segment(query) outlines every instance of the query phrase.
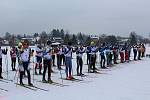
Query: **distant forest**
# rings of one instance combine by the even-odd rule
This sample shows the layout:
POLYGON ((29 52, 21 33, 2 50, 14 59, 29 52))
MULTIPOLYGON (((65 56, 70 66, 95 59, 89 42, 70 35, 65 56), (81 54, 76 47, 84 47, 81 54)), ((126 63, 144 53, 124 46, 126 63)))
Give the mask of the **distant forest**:
POLYGON ((126 42, 131 45, 134 45, 138 43, 143 43, 145 44, 150 43, 150 39, 149 38, 145 38, 141 36, 136 34, 136 32, 131 32, 129 36, 128 37, 124 37, 112 35, 108 35, 104 34, 98 36, 93 34, 92 36, 90 35, 88 35, 84 33, 80 32, 76 34, 72 34, 68 32, 70 31, 64 31, 64 29, 53 29, 52 31, 48 33, 44 31, 40 32, 42 33, 25 34, 14 34, 7 32, 6 32, 4 37, 0 37, 1 42, 1 46, 2 45, 4 41, 8 41, 8 45, 18 45, 16 44, 22 40, 22 38, 31 38, 35 39, 34 44, 41 43, 45 44, 47 40, 51 40, 54 38, 52 37, 61 38, 63 41, 62 45, 63 43, 64 45, 71 41, 72 43, 72 45, 89 45, 93 39, 92 37, 97 37, 97 41, 95 41, 98 46, 103 43, 105 42, 105 43, 113 45, 117 43, 118 44, 124 42, 126 42), (37 41, 37 37, 39 38, 37 41))

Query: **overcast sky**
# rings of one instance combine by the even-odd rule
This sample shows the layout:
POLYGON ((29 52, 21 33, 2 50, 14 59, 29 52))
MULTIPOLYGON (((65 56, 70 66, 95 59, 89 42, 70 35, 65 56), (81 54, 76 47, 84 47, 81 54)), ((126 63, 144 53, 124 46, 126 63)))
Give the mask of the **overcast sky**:
POLYGON ((95 34, 111 34, 126 35, 130 33, 128 32, 134 31, 138 33, 139 34, 145 35, 149 33, 150 33, 150 0, 0 0, 0 33, 10 32, 11 33, 22 33, 20 34, 28 33, 41 32, 43 31, 50 32, 51 29, 56 28, 62 28, 66 30, 69 30, 69 32, 74 33, 82 32, 90 34, 94 33, 95 34))

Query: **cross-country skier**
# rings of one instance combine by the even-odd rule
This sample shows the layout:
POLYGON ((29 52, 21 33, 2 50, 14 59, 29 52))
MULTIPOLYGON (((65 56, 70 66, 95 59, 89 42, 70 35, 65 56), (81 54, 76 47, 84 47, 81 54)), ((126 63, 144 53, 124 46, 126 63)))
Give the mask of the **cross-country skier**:
POLYGON ((65 53, 64 51, 65 56, 65 60, 66 72, 66 79, 71 80, 73 79, 72 72, 72 59, 71 55, 72 51, 71 42, 68 42, 68 44, 65 48, 65 53))
POLYGON ((120 49, 120 62, 123 63, 124 63, 124 60, 125 56, 124 58, 125 51, 122 46, 120 49))
POLYGON ((113 54, 114 60, 114 64, 118 64, 117 61, 117 47, 115 45, 113 48, 113 54))
POLYGON ((90 51, 90 46, 87 46, 86 50, 87 58, 87 66, 89 64, 90 60, 90 53, 89 55, 90 51))
POLYGON ((136 60, 137 54, 137 46, 135 45, 134 44, 133 48, 134 60, 136 60))
POLYGON ((141 57, 145 57, 145 53, 146 49, 143 43, 141 46, 141 57))
POLYGON ((7 50, 7 48, 5 49, 1 49, 1 45, 0 47, 0 79, 3 79, 2 74, 2 54, 7 55, 8 48, 7 50))
POLYGON ((20 51, 22 47, 22 43, 20 43, 22 42, 18 43, 18 48, 17 46, 16 51, 18 62, 20 62, 20 51))
POLYGON ((138 46, 138 60, 141 60, 141 56, 142 48, 140 43, 138 46))
POLYGON ((109 55, 110 59, 109 62, 110 66, 112 66, 112 62, 113 54, 113 47, 111 46, 109 46, 110 52, 110 57, 109 55))
POLYGON ((52 51, 52 63, 54 67, 56 66, 55 63, 55 48, 53 46, 52 51))
POLYGON ((131 47, 132 49, 131 45, 128 45, 128 59, 130 62, 131 51, 131 47))
POLYGON ((100 56, 101 60, 100 61, 101 68, 104 69, 108 67, 105 67, 105 62, 106 60, 105 55, 105 51, 106 47, 104 42, 100 48, 99 47, 100 56))
POLYGON ((61 67, 61 57, 62 53, 62 49, 59 45, 59 48, 58 46, 56 52, 57 50, 56 54, 57 52, 57 66, 59 70, 63 69, 61 67))
POLYGON ((10 51, 11 61, 11 63, 12 71, 16 71, 16 67, 15 69, 16 63, 16 58, 17 54, 15 46, 14 45, 10 51))
POLYGON ((52 60, 52 54, 51 41, 47 41, 47 46, 44 48, 43 57, 44 68, 42 81, 45 82, 52 83, 53 81, 51 79, 51 74, 52 60), (48 69, 48 80, 46 81, 45 77, 47 69, 48 69))
POLYGON ((60 49, 61 54, 60 57, 60 65, 62 65, 62 61, 64 66, 65 62, 65 57, 64 53, 65 49, 63 45, 62 45, 60 49))
POLYGON ((108 67, 112 66, 111 65, 110 60, 112 59, 110 58, 111 54, 110 55, 111 51, 109 47, 110 46, 106 46, 105 52, 106 54, 107 66, 108 67))
POLYGON ((41 73, 42 69, 42 61, 43 51, 41 45, 37 45, 36 50, 36 59, 35 72, 36 76, 38 73, 37 72, 37 68, 39 68, 39 74, 42 75, 42 71, 41 73))
POLYGON ((85 74, 82 73, 83 65, 83 59, 82 58, 83 54, 85 51, 82 45, 78 48, 77 48, 76 52, 77 58, 77 76, 81 76, 85 74))
POLYGON ((31 82, 30 67, 29 69, 30 55, 31 49, 29 47, 29 41, 28 40, 24 40, 24 42, 22 44, 22 48, 20 50, 20 63, 19 61, 20 65, 19 67, 20 77, 20 85, 24 85, 22 80, 23 78, 23 76, 25 72, 23 71, 26 71, 28 76, 28 85, 33 86, 33 84, 31 82))
POLYGON ((97 72, 96 69, 95 65, 96 61, 96 54, 98 50, 96 46, 94 44, 96 43, 92 42, 91 43, 90 50, 90 54, 89 52, 90 56, 89 65, 88 72, 94 72, 93 73, 97 72), (93 71, 91 71, 91 70, 92 70, 93 71))

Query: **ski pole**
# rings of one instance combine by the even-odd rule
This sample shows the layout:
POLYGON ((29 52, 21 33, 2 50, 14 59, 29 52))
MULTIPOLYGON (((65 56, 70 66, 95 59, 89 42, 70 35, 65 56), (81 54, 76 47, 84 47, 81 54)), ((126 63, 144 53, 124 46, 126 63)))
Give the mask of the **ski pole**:
MULTIPOLYGON (((17 88, 18 80, 20 75, 20 71, 18 70, 17 82, 16 86, 17 88)), ((17 76, 17 73, 16 74, 17 76)))
MULTIPOLYGON (((89 59, 90 57, 89 61, 88 68, 88 74, 90 72, 91 62, 91 54, 89 54, 89 59)), ((88 59, 88 58, 87 57, 87 59, 88 59)))
MULTIPOLYGON (((83 67, 83 61, 82 58, 81 59, 82 60, 82 66, 79 67, 83 67)), ((80 75, 81 76, 81 80, 83 80, 83 78, 82 75, 80 75)), ((80 70, 80 71, 82 71, 80 70)), ((83 68, 82 68, 83 69, 83 68)), ((81 73, 81 72, 80 73, 81 73)))
MULTIPOLYGON (((72 72, 72 77, 73 75, 73 68, 71 68, 72 72)), ((73 80, 72 81, 73 83, 73 80)))
POLYGON ((6 68, 7 80, 8 78, 8 59, 6 54, 5 57, 5 64, 6 68))
MULTIPOLYGON (((80 66, 80 60, 82 60, 82 58, 79 58, 77 59, 77 66, 80 67, 80 68, 83 67, 83 61, 82 61, 82 66, 80 66)), ((82 77, 82 74, 80 74, 80 76, 83 81, 83 77, 82 77)), ((81 70, 80 70, 81 71, 81 70)), ((81 72, 80 72, 81 73, 81 72)))
POLYGON ((99 53, 99 59, 100 69, 101 67, 101 60, 100 51, 99 53))
POLYGON ((33 62, 32 60, 33 64, 33 84, 34 82, 34 57, 32 57, 33 59, 32 58, 33 62))
MULTIPOLYGON (((62 83, 63 85, 63 81, 61 69, 59 69, 61 78, 62 79, 62 83)), ((60 54, 59 57, 59 67, 61 67, 60 64, 61 66, 60 61, 60 54)))
POLYGON ((63 85, 63 81, 61 69, 59 69, 61 78, 62 79, 62 83, 63 85))
POLYGON ((18 66, 14 76, 14 80, 15 80, 17 73, 19 70, 19 64, 18 62, 18 66))

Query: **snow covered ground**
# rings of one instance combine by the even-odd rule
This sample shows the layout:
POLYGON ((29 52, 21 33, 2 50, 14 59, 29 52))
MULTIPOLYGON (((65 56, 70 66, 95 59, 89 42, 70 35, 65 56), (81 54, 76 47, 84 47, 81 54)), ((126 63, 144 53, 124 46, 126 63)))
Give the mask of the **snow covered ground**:
MULTIPOLYGON (((32 79, 33 84, 39 87, 50 90, 48 92, 40 90, 35 91, 18 86, 17 87, 14 83, 18 82, 16 77, 14 82, 5 83, 0 81, 0 88, 6 89, 9 91, 8 92, 1 90, 0 91, 0 100, 41 100, 39 99, 46 100, 150 100, 150 77, 149 79, 150 73, 150 58, 145 58, 140 61, 133 61, 129 63, 119 64, 118 64, 113 67, 109 69, 103 70, 101 70, 101 74, 87 73, 87 65, 85 65, 84 66, 84 73, 88 76, 84 77, 83 76, 83 81, 77 82, 64 80, 63 83, 64 84, 68 86, 61 87, 53 85, 41 83, 36 80, 42 80, 41 76, 35 76, 34 74, 34 83, 32 79)), ((56 73, 52 73, 52 80, 56 82, 62 83, 59 72, 56 68, 52 68, 56 73)), ((9 53, 8 55, 9 71, 8 75, 8 79, 14 79, 15 72, 11 72, 9 53)), ((74 74, 76 74, 75 70, 76 68, 76 59, 73 59, 73 62, 74 74)), ((6 79, 7 78, 7 74, 6 69, 5 67, 3 71, 3 75, 6 79)), ((150 47, 148 47, 147 51, 150 55, 150 47)), ((82 78, 77 76, 74 76, 77 78, 82 80, 82 78)), ((63 77, 65 77, 64 70, 61 72, 63 73, 63 77)), ((24 79, 24 83, 27 83, 27 79, 24 79)), ((33 64, 32 63, 30 64, 31 68, 32 68, 33 64)), ((5 66, 5 61, 3 61, 3 65, 5 66)), ((98 63, 96 67, 100 67, 98 63)), ((86 59, 86 57, 83 57, 84 60, 86 59)), ((84 64, 87 62, 85 61, 84 61, 84 64)), ((33 74, 31 77, 32 77, 33 80, 33 74)), ((32 70, 30 71, 33 72, 32 70)))

